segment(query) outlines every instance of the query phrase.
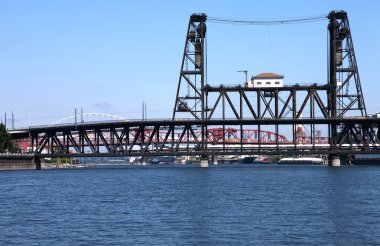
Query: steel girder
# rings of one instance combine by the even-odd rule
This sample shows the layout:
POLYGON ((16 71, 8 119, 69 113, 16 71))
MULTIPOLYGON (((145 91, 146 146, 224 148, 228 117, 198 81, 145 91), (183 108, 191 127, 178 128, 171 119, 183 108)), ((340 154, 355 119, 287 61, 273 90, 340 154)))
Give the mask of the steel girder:
POLYGON ((380 123, 380 119, 362 119, 353 118, 349 119, 287 119, 225 120, 163 121, 125 122, 104 124, 100 127, 93 124, 89 125, 67 126, 47 128, 36 128, 30 129, 30 139, 32 151, 41 156, 109 156, 118 155, 133 156, 166 155, 194 155, 234 153, 239 154, 272 154, 279 153, 283 155, 299 153, 317 153, 321 154, 336 153, 380 153, 380 143, 377 132, 372 132, 380 123), (312 124, 316 126, 338 124, 343 126, 343 130, 338 137, 336 146, 332 146, 323 138, 314 135, 308 140, 297 137, 295 125, 303 125, 312 124), (263 130, 267 127, 275 128, 274 132, 263 130), (291 135, 294 137, 289 139, 284 136, 291 135), (281 128, 288 126, 287 131, 281 128))

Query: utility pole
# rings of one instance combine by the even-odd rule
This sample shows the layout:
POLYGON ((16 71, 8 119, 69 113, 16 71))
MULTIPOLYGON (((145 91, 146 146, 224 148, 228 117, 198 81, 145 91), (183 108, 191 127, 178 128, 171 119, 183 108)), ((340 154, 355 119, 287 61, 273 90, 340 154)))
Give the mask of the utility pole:
POLYGON ((142 119, 144 122, 145 118, 145 103, 143 100, 142 105, 142 119))
POLYGON ((147 106, 145 102, 144 104, 144 108, 145 116, 145 121, 147 118, 147 106))
POLYGON ((142 103, 142 120, 146 120, 147 118, 147 108, 146 103, 144 100, 142 103))
POLYGON ((77 125, 77 109, 75 107, 75 125, 77 125))
POLYGON ((81 106, 81 123, 85 122, 83 120, 83 110, 81 106))
POLYGON ((14 128, 14 115, 12 110, 12 131, 14 128))

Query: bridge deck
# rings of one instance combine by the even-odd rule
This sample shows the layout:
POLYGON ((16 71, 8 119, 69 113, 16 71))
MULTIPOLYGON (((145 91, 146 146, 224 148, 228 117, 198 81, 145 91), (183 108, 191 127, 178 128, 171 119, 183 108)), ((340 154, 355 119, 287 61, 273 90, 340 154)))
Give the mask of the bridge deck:
POLYGON ((376 118, 351 118, 277 119, 249 119, 239 120, 233 119, 191 120, 184 119, 170 120, 122 121, 100 122, 32 127, 27 129, 19 129, 10 132, 15 139, 29 139, 29 150, 42 157, 65 156, 147 156, 170 155, 174 156, 183 155, 210 155, 214 154, 227 155, 251 155, 255 154, 268 155, 315 155, 369 153, 380 153, 380 142, 377 133, 372 131, 380 124, 380 119, 376 118), (334 144, 312 135, 307 141, 296 136, 295 125, 325 126, 338 125, 341 129, 341 135, 334 144), (286 126, 291 129, 293 137, 289 140, 281 137, 282 132, 277 129, 286 126), (266 127, 275 127, 275 132, 270 134, 261 130, 266 127), (247 137, 247 131, 252 135, 247 137))

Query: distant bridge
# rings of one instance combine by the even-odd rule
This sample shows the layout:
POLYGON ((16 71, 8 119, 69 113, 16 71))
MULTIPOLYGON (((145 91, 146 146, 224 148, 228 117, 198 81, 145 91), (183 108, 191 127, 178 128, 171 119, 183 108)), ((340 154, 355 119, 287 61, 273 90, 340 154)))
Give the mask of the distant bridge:
POLYGON ((65 117, 57 121, 53 122, 50 126, 63 124, 65 122, 70 120, 74 120, 74 123, 78 122, 79 119, 79 123, 81 123, 86 122, 84 121, 84 117, 93 116, 103 117, 108 119, 115 120, 126 120, 122 117, 117 115, 104 113, 94 112, 89 112, 91 113, 86 113, 76 114, 71 116, 65 117))

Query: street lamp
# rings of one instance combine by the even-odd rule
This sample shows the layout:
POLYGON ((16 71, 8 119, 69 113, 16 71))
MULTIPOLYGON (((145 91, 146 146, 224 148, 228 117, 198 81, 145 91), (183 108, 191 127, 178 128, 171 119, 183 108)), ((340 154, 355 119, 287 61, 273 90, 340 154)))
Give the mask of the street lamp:
POLYGON ((248 83, 248 77, 247 79, 248 70, 240 70, 236 72, 241 72, 245 74, 245 83, 248 83))

